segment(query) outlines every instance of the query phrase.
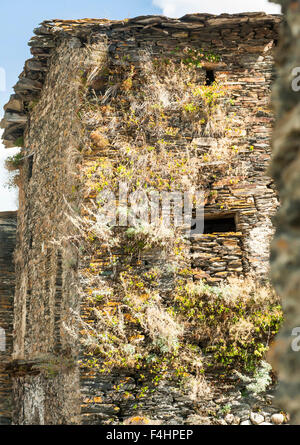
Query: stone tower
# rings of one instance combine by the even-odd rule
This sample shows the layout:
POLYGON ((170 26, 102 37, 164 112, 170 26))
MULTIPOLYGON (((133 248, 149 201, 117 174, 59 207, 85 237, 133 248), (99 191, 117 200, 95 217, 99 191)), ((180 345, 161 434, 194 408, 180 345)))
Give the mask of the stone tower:
MULTIPOLYGON (((115 344, 114 320, 124 316, 125 326, 132 323, 135 335, 137 319, 128 312, 123 315, 120 302, 112 296, 116 283, 132 295, 141 284, 134 280, 142 276, 154 286, 154 271, 164 270, 167 259, 160 254, 163 235, 159 231, 149 249, 141 253, 139 249, 146 244, 142 232, 136 245, 125 224, 116 225, 112 239, 99 227, 96 210, 100 194, 108 184, 116 191, 116 181, 129 184, 135 192, 141 188, 139 177, 146 181, 145 189, 156 189, 160 192, 184 192, 186 183, 191 190, 203 188, 205 205, 204 234, 193 234, 183 242, 167 238, 163 245, 174 249, 177 277, 186 274, 195 282, 202 279, 212 286, 231 276, 266 278, 269 253, 269 239, 272 234, 271 218, 278 204, 273 184, 266 172, 270 157, 270 137, 273 119, 269 106, 270 85, 273 79, 273 54, 281 18, 260 13, 232 15, 191 14, 179 19, 169 19, 162 16, 142 17, 121 21, 98 20, 48 21, 42 23, 29 43, 33 58, 28 60, 8 104, 2 124, 4 144, 8 147, 20 145, 24 156, 20 166, 20 207, 18 215, 18 245, 15 256, 16 270, 13 359, 8 367, 13 385, 14 422, 23 424, 92 423, 119 423, 136 413, 166 421, 186 422, 196 412, 197 402, 161 377, 164 362, 150 354, 146 361, 157 360, 161 373, 154 377, 140 372, 144 365, 123 366, 115 344), (79 346, 80 338, 93 331, 93 323, 108 323, 112 342, 102 351, 103 338, 93 350, 108 357, 102 369, 92 353, 79 346), (159 172, 152 166, 163 166, 159 172)), ((169 269, 157 285, 164 302, 174 294, 174 276, 169 269)), ((125 350, 136 360, 140 342, 148 341, 147 336, 133 335, 125 350)), ((93 334, 85 340, 91 345, 93 334)), ((198 220, 194 215, 190 228, 198 220)), ((144 319, 151 316, 147 308, 144 319)))
POLYGON ((16 232, 17 216, 16 212, 1 212, 0 217, 0 305, 0 383, 0 425, 9 424, 11 420, 11 412, 12 402, 11 397, 12 389, 11 382, 5 368, 6 364, 11 360, 12 350, 13 311, 13 302, 15 278, 13 259, 13 253, 15 248, 16 232))

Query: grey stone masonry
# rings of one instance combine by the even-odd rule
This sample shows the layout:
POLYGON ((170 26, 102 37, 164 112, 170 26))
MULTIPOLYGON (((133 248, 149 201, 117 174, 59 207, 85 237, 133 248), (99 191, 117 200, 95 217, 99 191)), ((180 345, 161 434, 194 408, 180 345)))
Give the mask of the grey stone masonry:
POLYGON ((17 212, 1 212, 0 215, 0 424, 7 424, 11 422, 11 397, 12 393, 11 382, 4 368, 6 363, 11 359, 12 349, 13 312, 13 305, 15 278, 13 259, 13 253, 15 248, 16 238, 17 212))

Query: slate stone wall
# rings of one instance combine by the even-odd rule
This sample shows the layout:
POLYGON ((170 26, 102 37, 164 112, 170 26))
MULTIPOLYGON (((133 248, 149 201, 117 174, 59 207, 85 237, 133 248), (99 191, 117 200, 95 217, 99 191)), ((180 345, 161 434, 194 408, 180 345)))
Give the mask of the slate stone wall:
MULTIPOLYGON (((18 247, 16 253, 16 290, 14 351, 11 369, 14 391, 14 422, 22 424, 91 423, 119 423, 136 412, 136 397, 141 387, 134 375, 114 375, 105 377, 77 366, 80 351, 75 313, 79 310, 81 292, 84 287, 82 270, 91 258, 78 258, 77 232, 68 216, 74 211, 79 213, 83 203, 96 197, 85 194, 88 184, 82 183, 82 171, 98 154, 83 151, 88 142, 85 136, 90 129, 82 126, 79 113, 83 98, 80 90, 86 59, 98 55, 86 51, 87 46, 107 43, 107 56, 116 63, 126 57, 139 66, 139 51, 146 51, 154 57, 174 57, 174 50, 188 46, 221 54, 220 61, 203 63, 203 82, 207 70, 214 71, 215 77, 231 89, 235 105, 231 118, 235 115, 241 124, 241 131, 235 139, 239 146, 238 169, 227 176, 215 178, 211 185, 212 198, 207 202, 206 212, 209 217, 235 215, 236 232, 209 234, 191 239, 191 261, 194 266, 196 279, 205 278, 214 285, 230 275, 244 276, 251 273, 264 279, 268 273, 269 239, 272 234, 271 217, 279 204, 273 184, 266 171, 270 158, 270 137, 273 120, 269 97, 271 83, 273 79, 273 50, 277 40, 280 17, 261 14, 246 14, 215 16, 204 14, 192 14, 177 20, 158 16, 137 18, 118 22, 100 20, 46 21, 35 31, 36 35, 30 42, 33 58, 27 61, 2 122, 6 147, 21 143, 25 155, 21 171, 18 247)), ((152 417, 163 423, 192 423, 192 416, 202 410, 187 394, 162 382, 143 403, 138 414, 152 417)), ((218 139, 202 137, 194 141, 200 155, 218 145, 218 139)), ((191 139, 188 135, 181 143, 174 142, 174 149, 180 153, 191 139)), ((110 147, 103 154, 116 161, 118 153, 110 147)), ((98 262, 105 261, 100 252, 98 262)))
MULTIPOLYGON (((65 39, 80 47, 100 41, 107 41, 109 56, 115 61, 120 61, 127 57, 132 63, 139 64, 139 54, 145 51, 155 58, 174 58, 174 52, 187 46, 209 53, 218 53, 219 61, 207 61, 203 63, 204 83, 206 70, 213 71, 216 80, 224 84, 232 93, 234 108, 230 117, 237 116, 241 130, 236 139, 239 149, 239 165, 236 171, 211 183, 211 197, 206 206, 207 213, 219 215, 233 213, 238 216, 237 233, 234 237, 240 241, 235 245, 229 237, 230 252, 220 260, 217 249, 207 254, 207 238, 202 246, 193 238, 195 267, 202 271, 212 284, 222 281, 228 274, 253 272, 262 278, 268 273, 269 241, 272 234, 271 216, 276 210, 278 203, 271 179, 265 174, 270 157, 270 138, 273 120, 269 96, 271 83, 274 78, 273 51, 277 41, 281 16, 269 16, 262 13, 243 14, 215 16, 207 14, 190 14, 178 19, 168 19, 162 16, 142 17, 116 22, 101 20, 47 21, 35 30, 36 35, 29 43, 34 57, 26 62, 21 78, 14 88, 16 93, 5 107, 6 111, 2 124, 4 131, 4 142, 8 147, 16 141, 22 142, 24 131, 30 111, 34 108, 44 84, 55 48, 65 39), (233 183, 232 176, 238 180, 233 183)), ((223 142, 215 138, 202 137, 194 140, 200 156, 223 142)), ((181 141, 176 150, 185 150, 181 141)), ((216 243, 224 245, 223 238, 216 243)), ((188 138, 183 144, 190 142, 188 138)))
POLYGON ((16 241, 17 212, 1 212, 0 215, 0 424, 9 424, 11 420, 12 399, 11 401, 12 391, 11 381, 5 370, 6 363, 11 360, 12 350, 13 312, 15 276, 13 257, 16 241))
POLYGON ((24 157, 20 173, 21 177, 19 216, 18 242, 15 256, 16 268, 16 285, 15 302, 13 360, 10 366, 14 391, 14 423, 21 424, 37 423, 41 424, 72 423, 80 408, 78 371, 75 365, 77 354, 76 340, 68 334, 64 328, 64 323, 71 323, 70 310, 78 310, 79 300, 77 288, 76 261, 69 239, 74 231, 73 226, 68 218, 69 206, 74 207, 78 206, 78 195, 72 190, 76 184, 77 144, 80 139, 78 122, 76 115, 78 96, 77 72, 80 66, 82 58, 81 50, 75 47, 72 41, 66 39, 52 58, 48 75, 39 101, 31 111, 30 116, 31 123, 27 128, 24 137, 24 157))

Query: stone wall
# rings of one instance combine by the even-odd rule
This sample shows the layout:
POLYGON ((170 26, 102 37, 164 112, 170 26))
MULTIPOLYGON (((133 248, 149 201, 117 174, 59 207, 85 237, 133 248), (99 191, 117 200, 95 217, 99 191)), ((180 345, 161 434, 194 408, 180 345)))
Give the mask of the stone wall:
POLYGON ((69 337, 63 327, 63 323, 70 321, 70 308, 76 310, 79 304, 74 269, 68 265, 76 266, 76 258, 67 239, 72 233, 73 227, 67 217, 69 206, 76 207, 78 199, 72 188, 76 185, 76 171, 77 145, 79 140, 76 113, 78 99, 76 77, 81 61, 81 51, 71 39, 66 39, 52 58, 49 73, 39 101, 30 114, 31 125, 27 127, 24 137, 25 143, 24 156, 21 174, 18 241, 16 252, 16 281, 13 361, 10 365, 14 389, 14 423, 23 424, 33 423, 46 424, 72 423, 80 407, 78 400, 79 387, 78 371, 74 364, 77 355, 76 340, 69 337), (35 371, 37 367, 45 370, 46 377, 35 371), (55 402, 56 410, 52 409, 55 402))
MULTIPOLYGON (((270 157, 269 145, 273 119, 269 106, 269 95, 273 74, 273 49, 277 40, 280 17, 255 14, 212 16, 205 14, 192 14, 178 20, 161 17, 140 17, 120 22, 99 20, 57 21, 44 22, 30 43, 33 59, 29 60, 15 88, 15 94, 7 105, 3 123, 5 144, 9 147, 17 143, 23 146, 24 161, 21 168, 18 243, 16 254, 16 290, 14 351, 10 371, 13 380, 15 413, 13 422, 22 424, 93 423, 119 423, 136 412, 136 398, 145 382, 141 383, 133 373, 114 373, 108 377, 77 365, 78 358, 82 359, 78 339, 76 314, 79 310, 82 296, 87 297, 86 270, 92 266, 96 276, 101 273, 107 259, 105 246, 101 246, 96 256, 84 255, 80 239, 80 228, 71 220, 70 215, 87 216, 84 206, 92 206, 96 196, 85 173, 100 156, 117 163, 119 156, 115 146, 109 145, 102 150, 93 150, 89 134, 99 122, 83 122, 81 114, 83 105, 94 107, 83 89, 87 67, 96 61, 96 70, 106 59, 115 66, 128 59, 139 70, 143 61, 140 54, 144 52, 159 60, 176 59, 176 51, 187 46, 208 53, 217 53, 219 59, 203 63, 200 77, 204 81, 209 71, 231 91, 233 103, 227 117, 233 121, 232 149, 235 154, 235 171, 227 170, 227 160, 218 160, 224 167, 223 173, 211 178, 207 186, 210 192, 206 199, 206 218, 234 216, 236 228, 233 232, 213 233, 192 237, 190 247, 195 279, 205 278, 214 285, 230 275, 244 276, 250 273, 266 278, 269 252, 268 241, 272 233, 271 217, 278 204, 272 181, 265 173, 270 157)), ((192 416, 202 409, 188 394, 162 381, 139 407, 139 415, 152 417, 163 423, 193 423, 192 416)), ((182 156, 192 142, 199 158, 213 151, 222 143, 221 139, 204 136, 192 138, 179 121, 175 124, 180 130, 180 137, 172 139, 172 150, 182 156)), ((151 265, 157 261, 156 251, 151 257, 141 259, 151 265)), ((213 163, 207 162, 204 168, 206 172, 213 168, 213 163)), ((96 79, 101 83, 96 87, 107 89, 109 84, 101 84, 102 79, 96 79)), ((107 281, 114 272, 105 270, 107 281)), ((119 260, 124 251, 114 253, 119 260)), ((86 309, 83 298, 82 313, 86 309)))
POLYGON ((12 403, 11 396, 12 388, 10 379, 8 375, 5 371, 5 366, 7 362, 11 360, 12 350, 13 311, 14 295, 15 276, 13 258, 13 253, 15 248, 16 238, 16 234, 17 216, 16 212, 1 212, 0 215, 0 330, 0 419, 0 424, 7 424, 11 422, 12 408, 12 403))
MULTIPOLYGON (((227 117, 234 122, 237 137, 232 136, 232 147, 239 146, 235 172, 210 180, 210 197, 206 203, 206 213, 220 216, 232 213, 238 221, 235 239, 239 239, 236 252, 232 238, 228 240, 231 256, 220 261, 218 251, 207 254, 206 246, 199 245, 194 248, 195 267, 213 283, 218 283, 228 275, 253 272, 260 277, 266 276, 268 269, 269 250, 268 246, 272 231, 271 217, 279 204, 270 179, 265 172, 270 156, 269 144, 273 120, 269 97, 270 86, 273 79, 273 49, 277 41, 280 16, 269 16, 259 13, 215 16, 207 14, 189 14, 178 20, 158 16, 152 17, 141 17, 119 22, 101 20, 67 21, 47 21, 34 31, 38 34, 29 42, 33 58, 26 62, 21 78, 15 87, 16 93, 6 106, 6 113, 1 125, 5 128, 4 143, 8 146, 21 139, 27 119, 27 113, 35 106, 44 82, 52 52, 65 36, 74 41, 74 45, 92 44, 98 41, 108 41, 108 54, 113 61, 129 60, 138 66, 141 53, 146 52, 153 58, 174 58, 177 51, 188 46, 207 53, 217 53, 218 60, 203 62, 203 74, 213 72, 214 78, 225 85, 231 92, 234 104, 227 117), (244 235, 239 238, 239 231, 244 235)), ((198 156, 214 150, 223 143, 221 139, 199 136, 191 141, 197 146, 198 156)), ((174 141, 173 151, 184 152, 186 146, 191 142, 189 133, 183 140, 174 141)), ((207 162, 207 169, 213 168, 213 164, 207 162)), ((224 246, 224 234, 220 243, 224 246)), ((220 164, 228 162, 220 160, 220 164)))

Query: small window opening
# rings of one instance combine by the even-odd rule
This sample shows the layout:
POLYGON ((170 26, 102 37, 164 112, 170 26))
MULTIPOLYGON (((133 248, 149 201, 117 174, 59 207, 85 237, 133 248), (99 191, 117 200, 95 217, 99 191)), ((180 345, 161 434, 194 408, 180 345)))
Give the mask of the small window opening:
MULTIPOLYGON (((204 218, 204 222, 203 234, 222 233, 233 232, 237 232, 236 222, 235 215, 223 215, 220 217, 216 216, 212 217, 213 216, 208 216, 204 218)), ((203 225, 201 225, 201 221, 194 220, 193 218, 191 228, 191 234, 194 235, 199 234, 199 228, 203 227, 203 225)))
POLYGON ((236 226, 234 215, 229 215, 231 216, 224 216, 220 218, 205 218, 204 223, 204 234, 208 234, 217 232, 222 233, 231 232, 235 232, 237 231, 236 226))
POLYGON ((206 70, 206 85, 208 86, 212 85, 215 81, 216 80, 215 78, 215 74, 213 70, 206 70))
POLYGON ((30 157, 29 155, 28 162, 28 179, 30 180, 32 176, 33 170, 33 155, 31 155, 30 157))

